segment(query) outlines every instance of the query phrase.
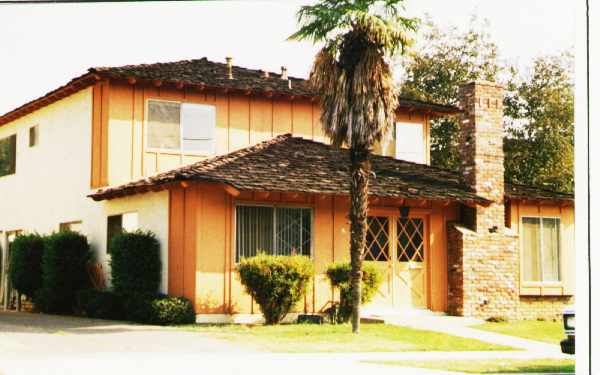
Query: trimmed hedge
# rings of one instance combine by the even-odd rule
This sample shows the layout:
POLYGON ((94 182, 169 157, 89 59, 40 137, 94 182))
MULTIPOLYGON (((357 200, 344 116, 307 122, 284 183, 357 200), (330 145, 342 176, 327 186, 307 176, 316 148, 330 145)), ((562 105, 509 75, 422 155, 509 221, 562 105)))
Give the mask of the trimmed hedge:
POLYGON ((252 296, 259 306, 268 325, 279 323, 296 303, 300 301, 305 294, 310 281, 314 273, 314 267, 312 261, 307 256, 275 256, 260 254, 254 257, 242 259, 237 268, 241 281, 248 293, 252 296))
POLYGON ((27 235, 18 235, 11 246, 11 251, 9 269, 9 278, 12 285, 18 292, 29 297, 33 297, 38 290, 42 287, 42 256, 44 252, 45 242, 44 238, 38 234, 31 234, 27 235))
POLYGON ((76 293, 80 290, 88 288, 90 284, 86 269, 86 265, 91 256, 88 242, 86 237, 76 232, 66 231, 52 234, 46 238, 46 244, 42 258, 42 288, 34 295, 34 303, 39 310, 46 313, 72 313, 76 300, 76 293))
POLYGON ((195 322, 195 312, 192 304, 187 298, 163 295, 131 294, 126 296, 123 304, 126 319, 139 323, 159 325, 169 325, 190 324, 195 322))
MULTIPOLYGON (((352 314, 352 297, 350 281, 350 277, 351 267, 350 263, 333 263, 327 267, 326 274, 333 288, 339 288, 340 292, 340 298, 339 309, 337 312, 337 321, 341 323, 349 320, 352 314)), ((382 280, 382 276, 376 266, 370 262, 363 262, 362 270, 363 274, 361 286, 361 304, 365 304, 371 301, 371 300, 381 284, 382 280)))
POLYGON ((102 319, 114 319, 116 320, 123 319, 124 315, 123 310, 123 298, 112 291, 104 290, 86 289, 78 292, 77 297, 77 304, 79 311, 88 317, 102 319))
POLYGON ((129 294, 134 293, 149 294, 153 295, 157 293, 160 285, 161 275, 160 244, 152 232, 143 232, 138 230, 134 232, 125 232, 115 236, 110 242, 109 247, 111 255, 111 270, 113 289, 120 294, 129 294))

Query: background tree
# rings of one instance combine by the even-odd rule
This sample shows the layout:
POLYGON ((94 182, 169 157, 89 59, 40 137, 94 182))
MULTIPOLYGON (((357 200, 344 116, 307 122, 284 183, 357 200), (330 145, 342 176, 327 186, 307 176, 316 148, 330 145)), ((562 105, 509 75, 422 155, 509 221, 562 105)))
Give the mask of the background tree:
MULTIPOLYGON (((573 137, 574 133, 573 110, 573 57, 569 53, 537 58, 533 63, 532 69, 523 74, 516 67, 503 63, 498 56, 498 49, 488 31, 488 26, 473 17, 467 32, 461 32, 456 28, 442 30, 429 21, 426 25, 420 44, 413 54, 401 60, 404 71, 402 87, 402 96, 445 104, 458 105, 458 87, 462 83, 479 79, 504 83, 507 88, 504 102, 505 132, 504 148, 505 154, 505 178, 507 182, 538 186, 564 191, 573 191, 573 137)), ((459 165, 458 146, 458 117, 447 117, 431 121, 431 160, 433 165, 457 171, 459 165)))
POLYGON ((534 61, 532 72, 527 78, 519 78, 515 68, 507 84, 507 94, 504 101, 505 124, 506 136, 504 141, 506 178, 511 182, 544 187, 561 191, 574 191, 574 96, 573 73, 573 56, 569 52, 555 56, 540 57, 534 61))
POLYGON ((352 331, 358 334, 361 296, 362 263, 364 255, 367 225, 368 186, 371 169, 369 158, 372 148, 394 124, 397 105, 397 95, 389 60, 397 51, 403 52, 410 41, 407 32, 416 30, 417 20, 400 16, 400 6, 404 0, 323 0, 314 5, 303 6, 297 14, 301 27, 290 39, 310 39, 314 42, 324 42, 324 46, 316 56, 310 76, 310 82, 320 95, 322 111, 321 120, 325 133, 336 147, 348 146, 350 167, 350 242, 352 305, 352 331))
MULTIPOLYGON (((443 31, 429 20, 425 24, 418 46, 411 55, 401 60, 405 75, 402 87, 402 96, 441 104, 458 105, 458 89, 460 84, 475 80, 496 81, 503 69, 498 60, 496 44, 492 42, 491 37, 487 30, 488 26, 473 17, 467 32, 461 32, 455 27, 443 31)), ((458 140, 458 117, 443 117, 431 121, 431 164, 448 169, 457 170, 459 165, 458 140)))

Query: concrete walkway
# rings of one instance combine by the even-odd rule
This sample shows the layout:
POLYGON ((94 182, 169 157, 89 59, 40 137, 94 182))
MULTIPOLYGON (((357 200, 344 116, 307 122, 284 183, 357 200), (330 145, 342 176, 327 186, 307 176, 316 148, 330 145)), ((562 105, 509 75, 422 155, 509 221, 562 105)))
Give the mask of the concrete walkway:
POLYGON ((483 320, 435 314, 425 314, 420 316, 416 316, 412 314, 404 315, 394 315, 384 315, 380 316, 387 324, 391 324, 445 333, 457 336, 479 340, 495 344, 508 346, 520 349, 528 352, 528 354, 538 358, 573 358, 562 353, 558 341, 556 344, 552 344, 506 335, 482 330, 471 327, 485 322, 483 320))

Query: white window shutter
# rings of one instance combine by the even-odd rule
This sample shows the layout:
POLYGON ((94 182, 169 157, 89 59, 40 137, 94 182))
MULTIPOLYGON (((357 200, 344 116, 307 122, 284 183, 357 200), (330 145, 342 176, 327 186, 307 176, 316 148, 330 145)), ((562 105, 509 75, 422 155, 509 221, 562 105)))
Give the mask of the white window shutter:
POLYGON ((408 123, 398 122, 396 125, 396 158, 399 159, 424 164, 426 163, 425 142, 423 124, 417 123, 408 123))
POLYGON ((205 154, 214 154, 215 148, 216 108, 211 105, 207 105, 187 103, 182 103, 181 108, 181 125, 182 133, 183 151, 199 152, 205 154))

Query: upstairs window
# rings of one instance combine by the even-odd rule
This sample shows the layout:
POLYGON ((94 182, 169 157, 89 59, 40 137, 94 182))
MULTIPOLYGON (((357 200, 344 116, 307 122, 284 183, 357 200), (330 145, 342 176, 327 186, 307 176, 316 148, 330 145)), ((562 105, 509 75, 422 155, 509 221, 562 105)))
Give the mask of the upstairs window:
POLYGON ((210 105, 172 102, 167 101, 149 100, 148 105, 147 134, 147 147, 154 150, 211 155, 215 153, 215 141, 216 111, 215 106, 210 105))
POLYGON ((523 262, 523 280, 531 282, 555 282, 560 281, 560 232, 560 219, 556 218, 522 217, 522 240, 523 262))
POLYGON ((39 130, 37 125, 29 128, 29 147, 34 147, 38 145, 39 141, 39 130))
POLYGON ((16 134, 5 138, 0 139, 0 177, 17 173, 16 172, 16 134))
POLYGON ((257 206, 237 206, 236 213, 236 262, 242 258, 255 256, 259 251, 271 255, 303 255, 310 256, 311 250, 312 224, 312 212, 310 208, 300 208, 257 206))
POLYGON ((424 133, 424 126, 419 123, 410 123, 398 122, 395 126, 395 135, 396 159, 408 161, 422 164, 426 164, 426 147, 424 133))

